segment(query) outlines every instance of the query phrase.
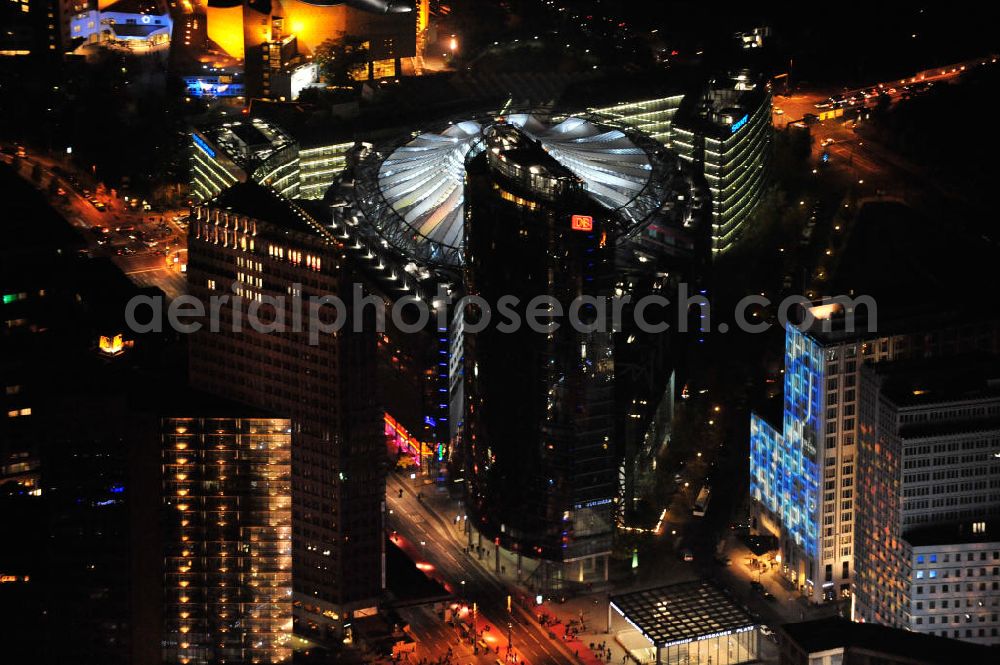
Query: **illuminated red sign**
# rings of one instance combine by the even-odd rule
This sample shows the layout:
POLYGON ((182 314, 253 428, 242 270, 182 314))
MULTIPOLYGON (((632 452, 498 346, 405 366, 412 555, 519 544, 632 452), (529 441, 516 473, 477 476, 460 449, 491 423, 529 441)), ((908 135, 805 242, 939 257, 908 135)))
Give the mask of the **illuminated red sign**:
POLYGON ((571 229, 578 231, 593 231, 593 217, 584 215, 573 215, 571 219, 571 229))

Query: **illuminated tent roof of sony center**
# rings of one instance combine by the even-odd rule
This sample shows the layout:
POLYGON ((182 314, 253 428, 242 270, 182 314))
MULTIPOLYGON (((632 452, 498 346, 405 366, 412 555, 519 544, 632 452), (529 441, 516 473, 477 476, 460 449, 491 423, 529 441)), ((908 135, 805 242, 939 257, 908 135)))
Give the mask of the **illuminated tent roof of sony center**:
POLYGON ((469 120, 449 124, 443 131, 421 134, 393 150, 377 167, 377 206, 369 205, 366 216, 379 235, 411 258, 431 263, 456 266, 460 264, 464 227, 464 185, 466 162, 485 149, 484 134, 492 124, 505 123, 519 128, 524 134, 538 142, 547 153, 579 178, 590 195, 605 208, 615 212, 624 231, 638 227, 662 206, 667 194, 656 175, 662 168, 656 153, 660 146, 651 139, 588 118, 573 116, 552 124, 532 114, 520 113, 486 120, 469 120))

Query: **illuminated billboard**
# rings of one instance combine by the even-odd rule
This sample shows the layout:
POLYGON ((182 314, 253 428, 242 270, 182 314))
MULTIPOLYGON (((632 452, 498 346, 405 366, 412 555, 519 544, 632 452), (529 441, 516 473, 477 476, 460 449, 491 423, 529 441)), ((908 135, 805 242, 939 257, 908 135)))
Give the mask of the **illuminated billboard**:
POLYGON ((221 75, 219 76, 194 76, 184 77, 186 88, 186 95, 190 97, 206 97, 210 98, 227 97, 245 97, 245 87, 243 83, 234 81, 232 76, 221 75))

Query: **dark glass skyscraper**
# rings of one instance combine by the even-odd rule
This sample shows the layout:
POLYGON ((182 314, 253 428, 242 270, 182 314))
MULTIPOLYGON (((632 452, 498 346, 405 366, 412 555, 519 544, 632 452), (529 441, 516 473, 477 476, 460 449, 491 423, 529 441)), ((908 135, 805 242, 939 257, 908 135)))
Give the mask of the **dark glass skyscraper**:
MULTIPOLYGON (((509 550, 548 562, 571 563, 572 569, 539 570, 539 581, 566 573, 581 581, 603 576, 611 545, 616 462, 613 444, 613 348, 608 316, 599 319, 592 301, 581 308, 579 319, 591 323, 592 332, 575 330, 564 317, 553 318, 551 332, 538 332, 523 324, 512 332, 501 332, 494 323, 473 334, 474 316, 466 322, 464 369, 466 397, 465 441, 470 517, 480 532, 509 550)), ((511 126, 499 124, 485 132, 486 149, 467 165, 465 286, 469 295, 483 297, 497 315, 503 298, 518 298, 513 310, 522 318, 535 298, 541 306, 561 307, 568 315, 575 298, 610 296, 614 287, 613 226, 606 210, 588 195, 581 180, 547 154, 538 143, 511 126)))
POLYGON ((471 527, 468 537, 497 572, 512 566, 520 579, 545 590, 606 580, 615 526, 626 526, 650 486, 648 469, 669 435, 676 336, 662 328, 643 330, 629 322, 634 304, 647 294, 672 298, 682 280, 694 283, 709 254, 708 197, 701 183, 680 160, 644 134, 597 117, 555 116, 514 112, 453 120, 438 128, 384 147, 367 146, 357 152, 335 198, 334 228, 366 239, 393 273, 421 280, 417 292, 443 288, 442 298, 429 302, 434 310, 449 306, 447 325, 439 324, 439 377, 447 371, 448 389, 437 388, 447 399, 448 448, 443 454, 455 481, 463 482, 471 527), (492 324, 479 326, 473 307, 454 308, 463 296, 482 298, 492 309, 492 324), (539 333, 528 326, 526 312, 544 312, 547 305, 559 326, 539 333), (621 308, 622 327, 613 332, 614 303, 594 301, 614 295, 632 299, 621 308), (571 327, 574 317, 585 325, 571 327))

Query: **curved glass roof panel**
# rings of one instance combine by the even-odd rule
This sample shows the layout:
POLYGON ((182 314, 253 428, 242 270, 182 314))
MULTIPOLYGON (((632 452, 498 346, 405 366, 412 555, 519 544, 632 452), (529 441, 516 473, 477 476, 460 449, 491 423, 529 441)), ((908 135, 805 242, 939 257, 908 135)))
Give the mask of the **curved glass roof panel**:
POLYGON ((372 221, 377 227, 389 223, 395 227, 391 233, 382 233, 388 229, 375 228, 379 233, 405 243, 401 250, 434 260, 458 255, 462 245, 464 222, 464 182, 466 161, 482 149, 484 132, 493 124, 505 123, 518 128, 582 181, 586 190, 604 207, 617 211, 625 222, 631 224, 646 218, 655 206, 647 189, 653 169, 647 150, 635 144, 625 132, 579 117, 571 117, 554 124, 531 114, 521 113, 483 122, 470 120, 454 123, 438 133, 423 133, 393 150, 378 167, 378 189, 384 202, 394 213, 395 221, 388 220, 385 209, 372 221))

